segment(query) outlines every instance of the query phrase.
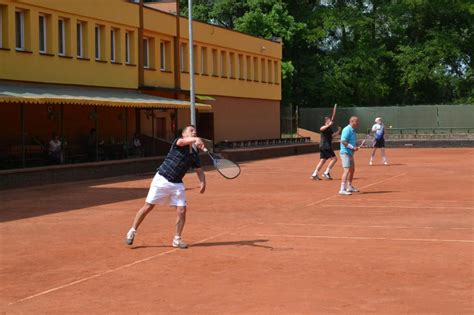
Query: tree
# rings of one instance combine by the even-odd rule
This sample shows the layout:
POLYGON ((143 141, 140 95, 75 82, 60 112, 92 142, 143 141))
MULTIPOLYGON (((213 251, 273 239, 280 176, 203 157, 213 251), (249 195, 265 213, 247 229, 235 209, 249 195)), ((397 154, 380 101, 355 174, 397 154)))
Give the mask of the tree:
MULTIPOLYGON (((468 0, 447 1, 443 0, 432 0, 428 1, 412 0, 386 1, 377 0, 194 0, 194 12, 195 18, 211 23, 231 28, 268 39, 279 36, 283 41, 283 104, 293 103, 302 106, 327 106, 336 102, 344 106, 410 104, 432 104, 437 103, 474 102, 473 52, 474 48, 474 4, 468 0)), ((180 1, 184 8, 187 1, 180 1)))

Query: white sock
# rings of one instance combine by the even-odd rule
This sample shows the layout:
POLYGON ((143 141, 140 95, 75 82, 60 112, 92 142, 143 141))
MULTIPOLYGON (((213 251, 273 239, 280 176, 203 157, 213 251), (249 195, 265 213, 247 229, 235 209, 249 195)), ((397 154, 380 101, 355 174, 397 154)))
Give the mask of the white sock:
POLYGON ((329 174, 331 170, 332 169, 328 167, 324 173, 325 174, 329 174))
POLYGON ((136 229, 132 227, 129 231, 129 232, 133 232, 131 231, 136 232, 136 229))
POLYGON ((317 175, 317 171, 315 170, 312 175, 313 177, 317 175))
POLYGON ((173 238, 176 240, 180 240, 181 238, 182 237, 177 235, 173 238))
POLYGON ((348 184, 348 188, 353 188, 352 183, 353 182, 349 182, 348 184))
POLYGON ((345 183, 341 183, 341 186, 340 191, 345 191, 346 189, 346 184, 345 183))

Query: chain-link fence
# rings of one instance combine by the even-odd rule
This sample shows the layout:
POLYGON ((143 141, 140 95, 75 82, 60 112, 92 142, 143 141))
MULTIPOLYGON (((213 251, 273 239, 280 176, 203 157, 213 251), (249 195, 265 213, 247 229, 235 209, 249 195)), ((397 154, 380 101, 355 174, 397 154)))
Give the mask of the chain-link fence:
MULTIPOLYGON (((382 117, 386 126, 398 129, 413 128, 474 128, 474 105, 417 105, 415 106, 366 107, 360 107, 338 108, 335 123, 341 126, 345 126, 351 116, 358 116, 360 120, 360 130, 366 130, 372 126, 376 117, 382 117)), ((330 116, 332 112, 332 108, 300 108, 299 113, 299 127, 313 131, 318 131, 323 122, 324 116, 330 116)))
POLYGON ((281 108, 281 134, 282 138, 293 137, 297 137, 298 119, 298 108, 297 106, 293 106, 289 105, 291 106, 286 106, 281 108))

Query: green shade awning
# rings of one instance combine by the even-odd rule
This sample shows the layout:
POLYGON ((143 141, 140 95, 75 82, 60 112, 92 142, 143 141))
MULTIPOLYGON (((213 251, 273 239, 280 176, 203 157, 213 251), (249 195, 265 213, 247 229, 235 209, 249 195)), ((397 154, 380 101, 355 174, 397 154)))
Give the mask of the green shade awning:
POLYGON ((202 101, 206 100, 211 101, 215 101, 215 98, 211 97, 212 96, 200 95, 196 95, 196 98, 202 101))
MULTIPOLYGON (((64 104, 94 106, 117 107, 142 108, 152 109, 153 108, 161 109, 165 108, 178 109, 190 109, 190 102, 179 100, 155 96, 141 93, 137 90, 78 86, 50 84, 41 84, 18 82, 4 81, 0 81, 0 103, 52 104, 64 104)), ((212 111, 211 105, 197 103, 195 108, 199 111, 212 111)))

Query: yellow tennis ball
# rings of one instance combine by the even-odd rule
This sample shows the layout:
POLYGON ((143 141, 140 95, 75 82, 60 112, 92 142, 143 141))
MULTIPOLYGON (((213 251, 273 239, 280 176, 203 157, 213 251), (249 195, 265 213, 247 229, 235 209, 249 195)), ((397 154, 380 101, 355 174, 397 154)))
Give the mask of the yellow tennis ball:
POLYGON ((391 128, 392 128, 392 125, 388 126, 391 128))

